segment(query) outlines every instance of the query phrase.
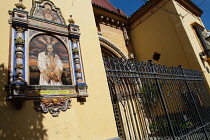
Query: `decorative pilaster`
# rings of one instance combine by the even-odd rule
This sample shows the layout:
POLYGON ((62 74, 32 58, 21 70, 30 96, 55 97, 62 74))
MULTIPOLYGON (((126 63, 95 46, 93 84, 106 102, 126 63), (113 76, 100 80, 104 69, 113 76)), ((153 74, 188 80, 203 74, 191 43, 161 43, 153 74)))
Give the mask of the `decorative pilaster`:
POLYGON ((72 45, 73 47, 72 48, 73 58, 75 66, 76 79, 77 83, 81 83, 83 81, 82 77, 81 68, 80 63, 81 65, 80 61, 79 52, 78 46, 77 48, 78 39, 74 39, 73 37, 72 41, 72 45))
POLYGON ((87 96, 87 92, 86 90, 87 86, 85 82, 84 83, 84 78, 82 72, 83 71, 82 68, 81 60, 79 52, 80 53, 78 46, 79 40, 79 39, 72 38, 71 40, 72 42, 72 50, 74 63, 75 71, 76 82, 77 88, 77 92, 78 92, 80 96, 87 96))
POLYGON ((12 24, 13 29, 15 30, 14 34, 15 38, 13 38, 14 40, 14 44, 13 48, 14 52, 12 55, 13 55, 13 60, 11 65, 13 65, 14 66, 12 70, 12 76, 13 78, 11 82, 11 92, 12 98, 26 97, 26 93, 27 83, 24 78, 26 78, 23 76, 24 72, 24 50, 25 42, 24 37, 25 31, 27 27, 28 23, 28 12, 23 10, 26 8, 23 4, 21 0, 18 1, 20 2, 14 5, 18 8, 14 8, 13 11, 9 11, 10 16, 11 15, 9 23, 12 24))
POLYGON ((15 27, 16 31, 16 36, 15 43, 16 47, 15 52, 15 59, 14 63, 15 67, 15 78, 12 80, 14 80, 11 85, 12 93, 13 98, 15 96, 25 97, 26 90, 27 84, 23 78, 23 72, 24 66, 23 61, 24 49, 23 51, 24 44, 25 42, 23 38, 23 34, 25 30, 25 28, 23 27, 17 26, 15 27))
POLYGON ((27 27, 28 21, 28 12, 26 11, 22 11, 26 8, 23 4, 23 0, 19 0, 19 3, 15 4, 15 6, 19 9, 13 9, 13 20, 12 18, 13 23, 13 27, 16 31, 15 46, 15 56, 14 60, 15 64, 14 63, 15 69, 15 73, 14 71, 15 76, 14 80, 17 79, 23 79, 24 60, 23 55, 24 57, 24 49, 23 49, 25 44, 24 35, 24 33, 27 27))
POLYGON ((23 49, 25 41, 23 38, 23 34, 25 29, 24 27, 18 27, 17 25, 16 30, 16 34, 17 32, 15 41, 16 47, 15 53, 16 59, 16 63, 15 67, 16 71, 16 78, 23 78, 23 67, 24 69, 23 60, 24 51, 23 49))
MULTIPOLYGON (((69 35, 71 42, 73 61, 74 59, 74 65, 75 75, 76 81, 77 91, 80 97, 88 96, 87 91, 87 84, 85 82, 83 72, 80 53, 79 42, 80 33, 79 32, 79 26, 73 24, 75 23, 70 14, 69 25, 69 35)), ((83 100, 82 103, 84 100, 83 98, 83 100)))
POLYGON ((129 39, 127 32, 126 27, 123 27, 123 33, 126 44, 128 45, 129 39))

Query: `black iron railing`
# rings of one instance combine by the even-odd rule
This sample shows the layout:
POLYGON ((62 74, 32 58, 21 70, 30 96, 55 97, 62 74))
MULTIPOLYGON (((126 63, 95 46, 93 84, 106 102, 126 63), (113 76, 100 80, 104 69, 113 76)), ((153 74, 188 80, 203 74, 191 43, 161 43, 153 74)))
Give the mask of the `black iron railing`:
POLYGON ((152 63, 152 61, 141 62, 128 60, 104 57, 104 62, 113 106, 119 136, 125 140, 154 140, 158 139, 171 140, 179 139, 190 140, 195 140, 199 139, 206 140, 210 139, 210 97, 207 91, 203 80, 202 73, 196 70, 182 68, 181 66, 177 67, 169 67, 152 63))

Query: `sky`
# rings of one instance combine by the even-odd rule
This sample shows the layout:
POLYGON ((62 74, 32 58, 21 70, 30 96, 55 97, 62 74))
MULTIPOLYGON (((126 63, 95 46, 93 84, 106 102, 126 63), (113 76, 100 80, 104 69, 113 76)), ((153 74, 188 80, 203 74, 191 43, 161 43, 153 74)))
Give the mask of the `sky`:
MULTIPOLYGON (((129 16, 142 6, 147 0, 109 0, 115 7, 121 9, 123 11, 129 16)), ((206 29, 210 31, 210 0, 192 0, 192 2, 194 2, 199 8, 203 10, 204 13, 203 14, 201 17, 202 20, 206 29)))

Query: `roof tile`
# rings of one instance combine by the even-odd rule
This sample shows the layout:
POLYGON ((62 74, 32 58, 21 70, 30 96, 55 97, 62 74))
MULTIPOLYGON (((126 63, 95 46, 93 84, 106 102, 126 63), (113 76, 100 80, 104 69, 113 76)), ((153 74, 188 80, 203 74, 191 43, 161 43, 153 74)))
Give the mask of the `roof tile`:
POLYGON ((126 16, 128 16, 120 9, 115 8, 108 0, 92 0, 93 5, 94 4, 102 7, 115 12, 121 15, 126 16))

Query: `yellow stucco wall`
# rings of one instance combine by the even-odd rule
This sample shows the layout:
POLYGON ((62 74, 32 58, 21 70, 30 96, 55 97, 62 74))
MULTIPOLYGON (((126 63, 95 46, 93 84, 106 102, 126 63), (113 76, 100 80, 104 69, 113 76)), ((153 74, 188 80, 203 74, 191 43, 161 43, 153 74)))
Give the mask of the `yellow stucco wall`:
MULTIPOLYGON (((196 23, 204 27, 203 23, 200 18, 201 17, 197 17, 187 10, 184 7, 180 6, 180 4, 175 1, 173 1, 173 2, 178 13, 180 13, 185 17, 181 18, 180 19, 181 23, 183 24, 184 28, 185 31, 189 41, 188 46, 193 48, 193 51, 195 55, 195 59, 197 60, 192 59, 190 62, 191 62, 191 65, 195 65, 194 62, 197 61, 199 63, 200 67, 200 69, 203 73, 204 74, 208 84, 209 84, 210 87, 210 75, 207 71, 205 67, 208 67, 210 70, 210 68, 207 62, 202 62, 199 55, 200 52, 203 52, 202 46, 197 35, 196 34, 193 28, 192 29, 192 24, 195 23, 196 23)), ((189 59, 191 58, 191 54, 188 53, 188 57, 189 59)), ((181 35, 181 32, 180 33, 181 35)), ((184 40, 183 41, 184 43, 184 40)))
MULTIPOLYGON (((159 62, 154 60, 152 62, 163 64, 169 66, 176 66, 181 65, 186 68, 196 69, 203 72, 205 76, 206 80, 208 84, 210 83, 210 77, 200 59, 199 54, 202 50, 198 39, 191 26, 192 23, 196 22, 201 25, 203 25, 199 17, 193 15, 187 11, 174 0, 164 0, 154 7, 141 17, 137 18, 137 19, 131 26, 131 36, 136 53, 136 55, 139 61, 152 59, 154 52, 157 52, 161 54, 159 62)), ((170 106, 168 109, 170 113, 176 113, 183 110, 183 102, 175 95, 172 102, 171 98, 164 100, 170 106), (175 102, 179 104, 179 106, 174 106, 175 102)), ((163 94, 166 95, 167 93, 166 87, 161 86, 163 94)), ((205 102, 205 98, 201 97, 201 102, 205 102)), ((159 115, 163 114, 160 110, 157 114, 159 115)), ((209 64, 205 63, 206 67, 209 64)), ((157 111, 159 107, 157 104, 157 111)), ((207 88, 209 89, 209 84, 207 88)), ((180 89, 180 87, 176 89, 180 89)))
POLYGON ((202 61, 201 63, 198 53, 202 52, 197 38, 191 27, 192 22, 197 22, 202 25, 200 18, 193 15, 184 9, 183 6, 178 5, 174 0, 168 1, 164 0, 155 6, 149 11, 137 20, 131 25, 131 35, 138 60, 147 60, 152 59, 154 52, 157 52, 161 54, 159 61, 154 61, 152 62, 163 64, 168 66, 172 66, 172 65, 176 66, 181 65, 185 68, 190 68, 194 69, 201 70, 205 73, 207 73, 203 66, 202 61))
MULTIPOLYGON (((154 52, 157 52, 161 54, 160 59, 157 63, 165 64, 170 66, 173 65, 177 66, 181 64, 185 67, 189 67, 190 65, 186 57, 182 43, 179 37, 171 20, 169 13, 163 10, 162 10, 155 7, 134 23, 131 26, 131 36, 138 60, 147 60, 152 59, 154 52)), ((158 6, 164 5, 162 1, 158 6)), ((165 6, 162 8, 166 8, 165 6)))
POLYGON ((107 39, 114 44, 128 57, 128 49, 127 49, 123 33, 122 29, 114 27, 108 26, 110 25, 100 24, 100 26, 101 32, 103 37, 107 39))
MULTIPOLYGON (((60 8, 64 18, 67 20, 71 14, 76 22, 76 24, 80 26, 81 37, 80 42, 84 69, 89 96, 86 103, 84 105, 80 105, 76 99, 72 99, 72 108, 64 112, 60 113, 59 117, 54 118, 49 114, 43 114, 40 112, 36 112, 33 108, 33 100, 27 101, 24 104, 22 110, 17 110, 12 106, 11 102, 5 100, 6 96, 6 92, 4 90, 4 86, 7 85, 8 73, 9 44, 10 28, 8 21, 9 17, 8 10, 15 8, 14 4, 18 2, 18 0, 9 0, 1 4, 0 9, 0 16, 1 24, 0 29, 1 33, 0 36, 1 40, 0 63, 0 77, 1 81, 0 88, 0 108, 1 112, 0 119, 0 139, 11 140, 13 139, 18 140, 25 140, 23 139, 32 140, 103 140, 117 136, 117 133, 111 101, 107 84, 103 62, 100 51, 100 46, 94 20, 94 17, 92 9, 91 0, 84 0, 80 1, 70 0, 64 2, 63 0, 52 0, 56 6, 60 8)), ((23 3, 27 7, 26 11, 30 11, 32 4, 32 0, 28 0, 23 3)))

